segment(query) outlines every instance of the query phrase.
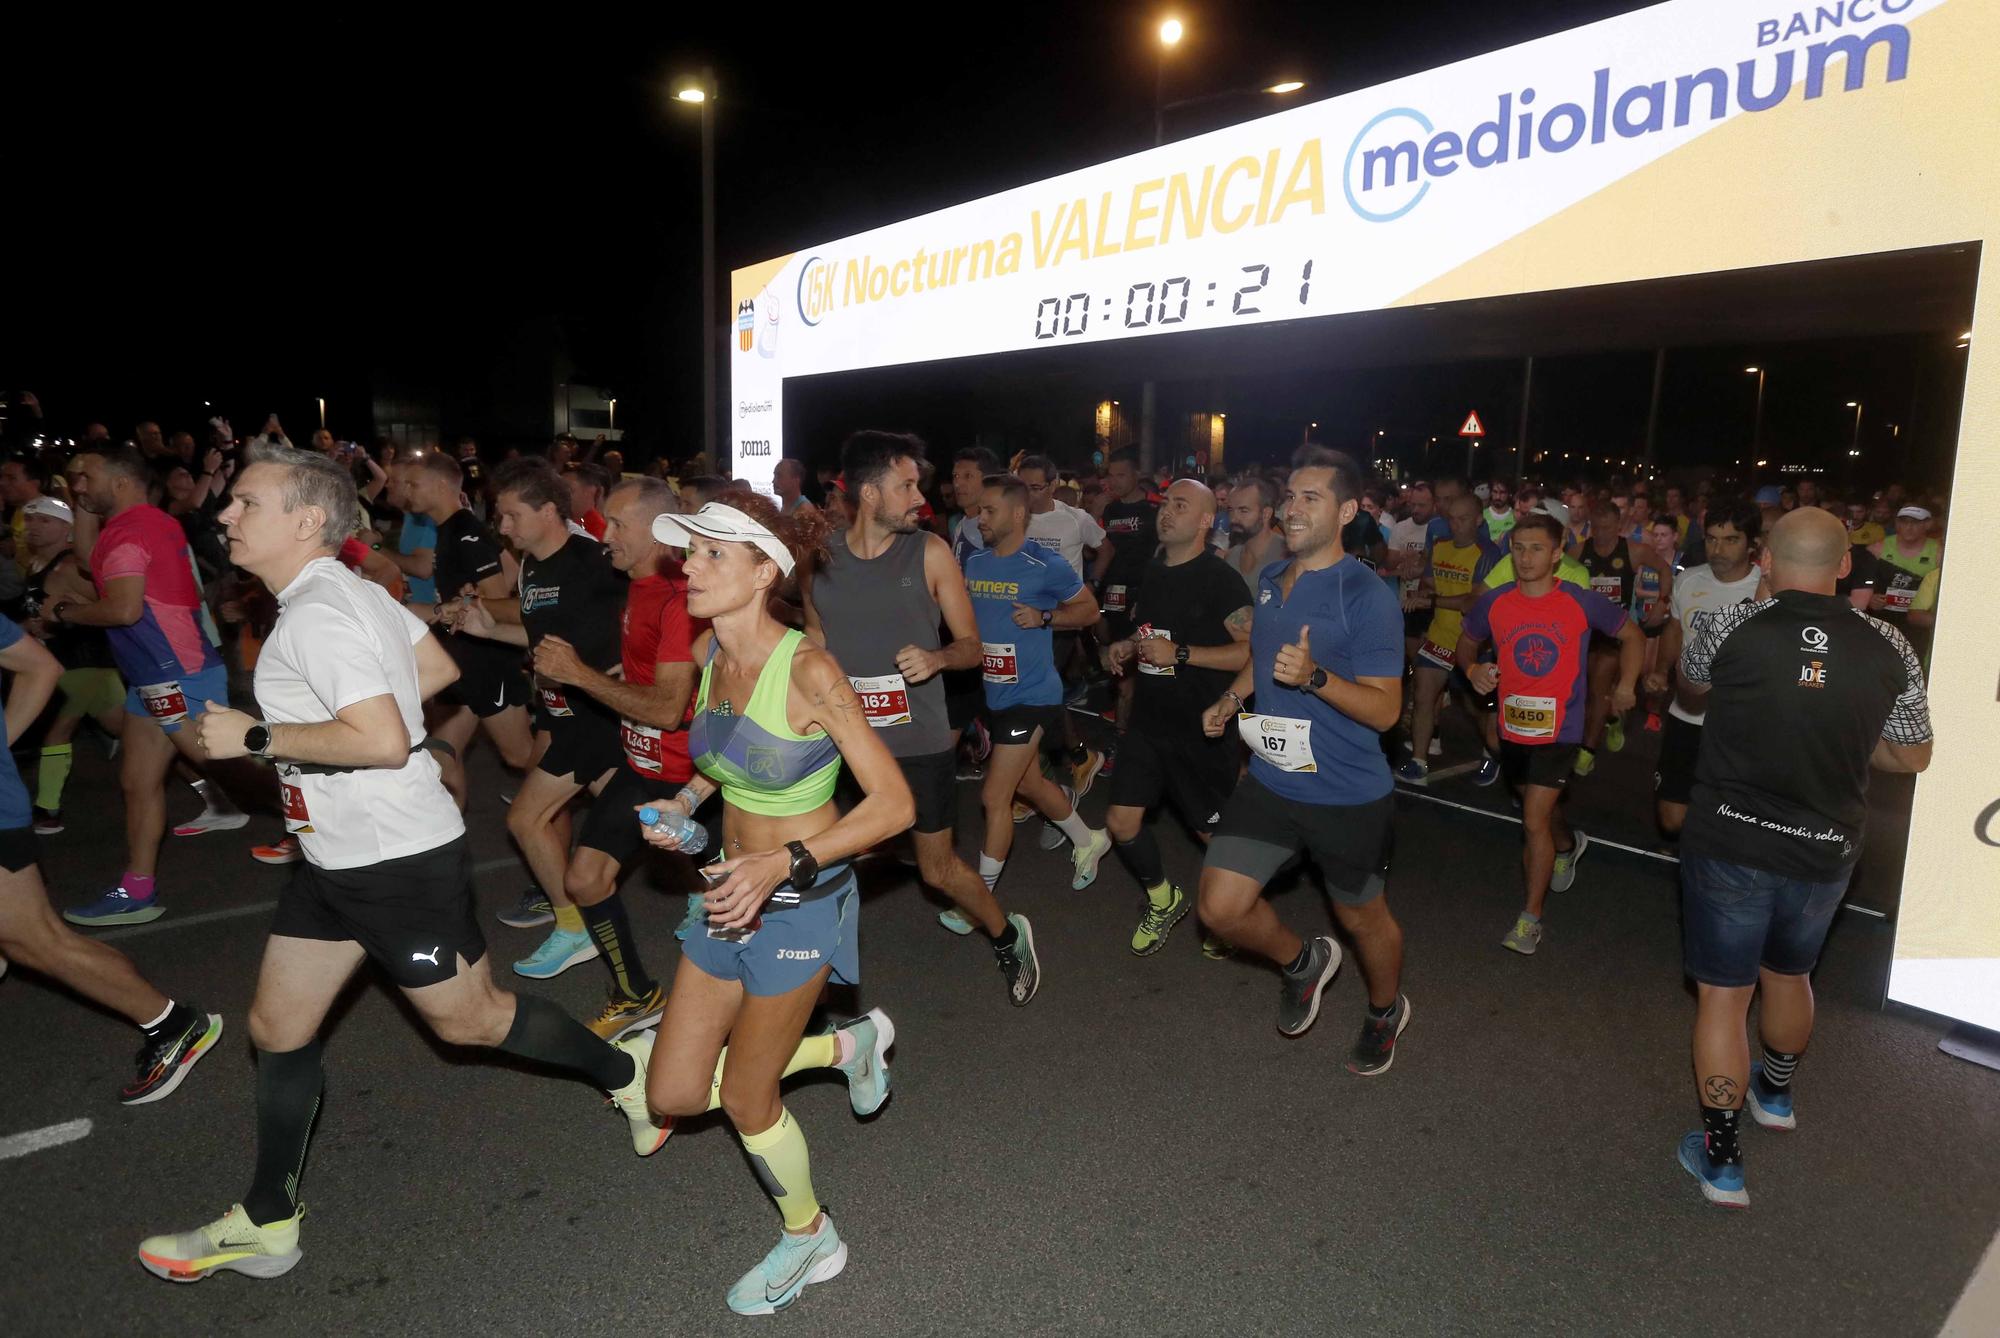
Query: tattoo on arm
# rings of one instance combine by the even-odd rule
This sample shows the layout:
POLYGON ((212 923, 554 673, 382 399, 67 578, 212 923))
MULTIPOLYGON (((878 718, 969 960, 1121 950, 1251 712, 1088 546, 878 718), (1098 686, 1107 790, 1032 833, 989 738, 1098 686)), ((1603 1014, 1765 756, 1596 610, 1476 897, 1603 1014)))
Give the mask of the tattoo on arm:
POLYGON ((1233 612, 1225 621, 1225 627, 1233 637, 1240 640, 1248 637, 1251 631, 1254 619, 1254 613, 1251 606, 1246 605, 1233 612))
POLYGON ((1703 1082, 1703 1093, 1705 1102, 1709 1107, 1726 1108, 1734 1107, 1737 1103, 1739 1089, 1736 1081, 1725 1075, 1708 1076, 1703 1082))

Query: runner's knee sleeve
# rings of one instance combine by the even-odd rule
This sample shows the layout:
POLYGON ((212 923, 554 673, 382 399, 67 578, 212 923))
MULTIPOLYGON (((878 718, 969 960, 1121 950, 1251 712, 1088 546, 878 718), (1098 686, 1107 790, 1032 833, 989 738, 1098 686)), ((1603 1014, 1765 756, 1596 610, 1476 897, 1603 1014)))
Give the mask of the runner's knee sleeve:
POLYGON ((811 1183, 809 1154, 802 1131, 787 1111, 782 1109, 778 1124, 759 1134, 741 1134, 741 1140, 760 1182, 779 1207, 786 1229, 800 1232, 810 1225, 821 1209, 811 1183))

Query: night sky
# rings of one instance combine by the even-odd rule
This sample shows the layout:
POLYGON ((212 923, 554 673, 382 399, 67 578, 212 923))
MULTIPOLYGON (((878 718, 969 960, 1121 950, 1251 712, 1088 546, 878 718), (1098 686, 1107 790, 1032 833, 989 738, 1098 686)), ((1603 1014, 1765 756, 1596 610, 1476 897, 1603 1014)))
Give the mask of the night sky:
MULTIPOLYGON (((634 445, 682 456, 699 444, 699 156, 695 114, 668 98, 673 76, 711 64, 717 73, 718 267, 728 268, 1143 148, 1150 144, 1157 4, 1107 3, 969 9, 676 7, 647 11, 569 6, 519 23, 405 13, 224 22, 186 13, 111 22, 92 15, 17 23, 5 88, 17 152, 8 177, 14 248, 0 388, 37 390, 59 429, 102 418, 122 435, 139 416, 192 427, 210 399, 246 433, 277 408, 298 434, 324 393, 340 435, 367 434, 370 373, 449 392, 446 429, 508 435, 480 398, 554 324, 586 380, 611 386, 634 445)), ((1169 99, 1295 77, 1327 96, 1641 7, 1584 0, 1499 5, 1451 1, 1395 6, 1210 2, 1176 7, 1190 31, 1169 71, 1169 99)), ((1845 457, 1846 398, 1891 405, 1863 430, 1887 432, 1924 377, 1952 376, 1938 342, 1901 339, 1768 350, 1710 349, 1676 359, 1662 441, 1689 458, 1733 459, 1750 415, 1741 363, 1788 358, 1792 374, 1771 384, 1766 432, 1806 456, 1845 457)), ((1642 432, 1651 356, 1550 361, 1535 432, 1558 450, 1642 432)), ((1336 412, 1422 440, 1516 372, 1490 366, 1384 369, 1336 412)), ((1169 119, 1171 139, 1264 110, 1250 99, 1187 110, 1169 119)))

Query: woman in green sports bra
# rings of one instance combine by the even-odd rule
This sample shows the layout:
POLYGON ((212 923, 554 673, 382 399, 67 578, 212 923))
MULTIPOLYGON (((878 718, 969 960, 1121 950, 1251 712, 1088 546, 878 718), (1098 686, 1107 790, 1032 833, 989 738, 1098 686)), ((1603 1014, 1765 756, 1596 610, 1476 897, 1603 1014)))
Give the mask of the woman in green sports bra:
MULTIPOLYGON (((847 1077, 854 1112, 871 1115, 889 1095, 886 1057, 895 1029, 879 1008, 825 1035, 802 1036, 827 980, 858 982, 858 893, 848 859, 910 826, 915 806, 899 766, 868 724, 854 691, 832 656, 772 616, 771 600, 825 536, 826 520, 813 510, 783 515, 761 495, 732 489, 691 515, 664 514, 654 522, 657 540, 686 550, 688 612, 712 623, 693 649, 703 670, 688 739, 697 775, 677 794, 651 806, 689 817, 720 791, 724 859, 708 866, 707 920, 689 931, 665 1013, 647 1059, 649 1105, 668 1119, 723 1108, 785 1221, 780 1243, 730 1290, 727 1303, 740 1314, 769 1313, 790 1304, 807 1285, 832 1278, 845 1266, 846 1248, 814 1196, 804 1135, 782 1103, 780 1079, 804 1068, 838 1066, 847 1077), (843 816, 831 798, 843 759, 866 796, 843 816)), ((679 841, 659 825, 647 828, 648 841, 671 850, 679 841)))

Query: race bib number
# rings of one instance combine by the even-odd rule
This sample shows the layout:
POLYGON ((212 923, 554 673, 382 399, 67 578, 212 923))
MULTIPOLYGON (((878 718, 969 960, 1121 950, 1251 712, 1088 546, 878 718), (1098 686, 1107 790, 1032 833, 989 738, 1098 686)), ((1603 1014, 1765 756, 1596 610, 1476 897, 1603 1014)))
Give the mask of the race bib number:
POLYGON ((1505 726, 1510 733, 1521 738, 1553 738, 1556 731, 1556 698, 1512 694, 1504 698, 1502 705, 1505 726))
POLYGON ((1619 602, 1622 596, 1623 585, 1621 579, 1616 576, 1592 575, 1590 587, 1592 591, 1615 603, 1619 602))
POLYGON ((1314 773, 1317 769, 1312 753, 1310 737, 1311 722, 1303 719, 1241 713, 1238 717, 1239 734, 1253 752, 1281 770, 1299 773, 1314 773))
POLYGON ((282 812, 289 833, 312 832, 310 816, 302 790, 292 780, 280 778, 282 812))
POLYGON ((552 717, 573 717, 574 712, 568 703, 564 692, 560 687, 539 686, 539 694, 544 713, 552 717))
POLYGON ((1447 648, 1426 638, 1422 641, 1418 653, 1438 667, 1449 669, 1455 665, 1455 648, 1447 648))
POLYGON ((159 684, 140 685, 137 690, 151 717, 161 725, 178 724, 186 719, 187 710, 185 697, 178 681, 159 684))
POLYGON ((982 643, 982 672, 985 683, 1010 684, 1019 682, 1016 643, 982 643))
MULTIPOLYGON (((1140 658, 1138 665, 1139 672, 1156 676, 1175 676, 1177 666, 1171 663, 1161 666, 1155 666, 1140 658)), ((1162 639, 1172 641, 1171 631, 1148 624, 1139 630, 1140 640, 1162 639)))
POLYGON ((910 710, 907 684, 902 674, 890 674, 878 677, 850 677, 850 681, 860 701, 866 718, 871 727, 879 729, 911 723, 913 718, 910 710))
POLYGON ((1103 613, 1122 613, 1126 611, 1128 599, 1128 587, 1124 585, 1108 585, 1104 587, 1103 613))
POLYGON ((621 734, 625 755, 634 769, 649 775, 663 774, 662 731, 658 728, 621 719, 621 734))
POLYGON ((1902 614, 1910 611, 1920 582, 1919 578, 1905 572, 1897 572, 1891 578, 1889 585, 1883 592, 1883 611, 1902 614))

